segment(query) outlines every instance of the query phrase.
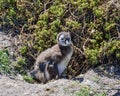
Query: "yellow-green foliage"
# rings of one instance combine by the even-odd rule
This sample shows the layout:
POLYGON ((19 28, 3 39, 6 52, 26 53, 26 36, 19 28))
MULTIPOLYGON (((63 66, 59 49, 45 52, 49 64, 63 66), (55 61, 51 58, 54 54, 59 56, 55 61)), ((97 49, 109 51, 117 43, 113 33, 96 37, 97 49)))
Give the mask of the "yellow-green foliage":
POLYGON ((10 68, 9 63, 10 63, 9 56, 7 50, 0 50, 0 72, 5 73, 9 73, 10 72, 10 68))
POLYGON ((25 81, 29 83, 33 83, 34 81, 32 77, 30 76, 24 75, 22 76, 25 81))
POLYGON ((66 26, 72 29, 73 28, 79 28, 80 27, 80 23, 79 23, 76 21, 71 20, 67 19, 66 20, 66 26))
POLYGON ((26 46, 22 46, 24 47, 20 48, 20 52, 23 56, 24 55, 27 53, 28 47, 26 46))
POLYGON ((78 92, 76 96, 84 96, 82 95, 86 96, 90 96, 90 88, 80 88, 82 89, 78 92))
POLYGON ((96 47, 96 49, 86 49, 85 51, 85 55, 88 60, 91 64, 97 64, 99 61, 98 57, 103 56, 103 54, 107 56, 107 57, 111 57, 110 56, 115 59, 119 58, 117 59, 119 59, 120 55, 120 41, 118 40, 113 40, 109 42, 102 42, 102 43, 100 48, 96 47))
POLYGON ((114 41, 107 42, 103 42, 103 46, 100 48, 100 52, 102 52, 108 56, 113 55, 111 54, 115 54, 115 57, 118 58, 119 58, 119 53, 120 55, 119 51, 120 53, 120 41, 118 40, 112 40, 114 41))
POLYGON ((82 88, 77 92, 76 96, 107 96, 106 93, 103 92, 99 93, 94 92, 93 90, 87 87, 84 87, 82 88))
POLYGON ((92 64, 97 64, 98 62, 98 57, 97 59, 99 52, 97 49, 86 49, 85 51, 85 55, 88 60, 89 63, 92 64))
POLYGON ((14 66, 14 69, 18 72, 22 74, 26 74, 26 71, 25 70, 27 66, 26 60, 24 58, 20 57, 18 57, 16 62, 15 62, 13 66, 14 66))

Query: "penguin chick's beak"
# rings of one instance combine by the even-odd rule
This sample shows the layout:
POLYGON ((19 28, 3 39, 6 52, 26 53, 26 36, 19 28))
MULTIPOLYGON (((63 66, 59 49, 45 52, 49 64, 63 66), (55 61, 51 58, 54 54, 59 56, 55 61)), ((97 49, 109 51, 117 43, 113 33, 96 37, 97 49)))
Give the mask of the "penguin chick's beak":
POLYGON ((68 40, 67 40, 64 42, 68 45, 72 43, 68 40))

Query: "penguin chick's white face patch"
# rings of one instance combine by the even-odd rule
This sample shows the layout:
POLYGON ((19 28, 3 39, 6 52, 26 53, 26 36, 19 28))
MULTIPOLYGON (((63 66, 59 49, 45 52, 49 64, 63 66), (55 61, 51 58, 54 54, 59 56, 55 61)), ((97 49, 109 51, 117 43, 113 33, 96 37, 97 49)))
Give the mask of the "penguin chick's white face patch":
POLYGON ((61 36, 60 34, 59 41, 63 41, 64 39, 64 34, 62 34, 61 36))

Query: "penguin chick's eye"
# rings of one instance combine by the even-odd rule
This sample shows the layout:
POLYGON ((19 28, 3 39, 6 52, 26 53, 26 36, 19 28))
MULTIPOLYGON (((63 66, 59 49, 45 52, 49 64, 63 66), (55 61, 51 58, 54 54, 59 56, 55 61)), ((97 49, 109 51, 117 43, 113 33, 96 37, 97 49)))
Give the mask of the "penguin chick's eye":
POLYGON ((61 38, 62 42, 64 39, 65 38, 61 38))
POLYGON ((59 41, 63 41, 64 39, 64 35, 63 34, 59 37, 59 41))

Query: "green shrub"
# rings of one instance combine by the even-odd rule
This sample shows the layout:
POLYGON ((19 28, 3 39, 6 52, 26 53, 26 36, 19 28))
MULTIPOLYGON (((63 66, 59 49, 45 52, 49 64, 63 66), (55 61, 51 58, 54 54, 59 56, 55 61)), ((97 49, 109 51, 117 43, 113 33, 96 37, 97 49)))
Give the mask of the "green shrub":
POLYGON ((16 62, 13 64, 14 68, 18 73, 23 74, 27 74, 27 71, 26 73, 27 69, 27 66, 26 59, 22 58, 23 57, 18 57, 16 62))
POLYGON ((77 96, 90 96, 90 89, 88 88, 82 88, 77 94, 77 96))
POLYGON ((109 42, 104 42, 101 48, 100 47, 100 52, 101 52, 105 55, 109 57, 110 56, 114 56, 114 58, 119 58, 120 45, 120 41, 118 40, 113 40, 109 42))
POLYGON ((102 93, 98 93, 93 96, 107 96, 103 91, 102 93))
POLYGON ((10 71, 10 65, 9 67, 10 62, 9 55, 7 51, 5 50, 0 50, 0 72, 3 73, 9 73, 10 71))
POLYGON ((25 81, 29 83, 33 83, 34 81, 32 77, 27 75, 24 75, 22 76, 25 81))
POLYGON ((97 64, 98 62, 98 60, 99 50, 93 49, 86 49, 85 51, 85 55, 87 59, 90 64, 97 64))
POLYGON ((102 92, 100 93, 94 92, 92 89, 84 87, 82 88, 81 88, 79 92, 77 92, 76 96, 107 96, 106 93, 102 92))
POLYGON ((22 46, 24 47, 20 48, 20 52, 23 56, 24 55, 27 53, 28 47, 26 46, 22 46))

